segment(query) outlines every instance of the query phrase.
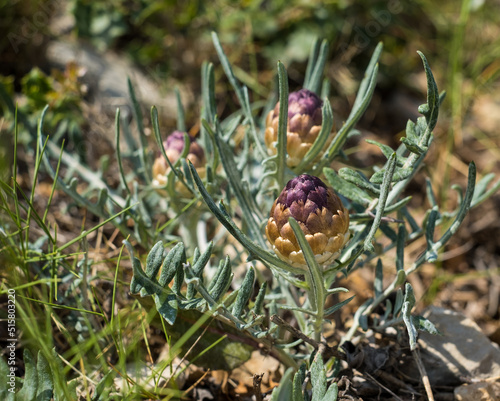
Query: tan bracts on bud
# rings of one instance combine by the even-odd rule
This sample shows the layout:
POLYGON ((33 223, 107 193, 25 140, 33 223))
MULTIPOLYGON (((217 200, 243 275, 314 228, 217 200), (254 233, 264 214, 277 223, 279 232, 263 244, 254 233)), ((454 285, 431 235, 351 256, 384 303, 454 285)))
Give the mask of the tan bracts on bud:
POLYGON ((266 234, 276 253, 280 258, 295 267, 306 267, 306 263, 298 242, 288 221, 290 217, 296 218, 319 264, 326 265, 333 263, 350 237, 349 228, 349 216, 340 199, 331 188, 327 187, 319 178, 304 174, 289 181, 272 207, 266 229, 266 234))
MULTIPOLYGON (((288 103, 287 142, 287 166, 292 167, 297 166, 302 160, 311 147, 321 131, 322 123, 322 107, 323 103, 319 97, 314 93, 306 89, 303 89, 289 94, 288 103)), ((278 133, 279 111, 279 102, 274 109, 270 111, 266 119, 265 142, 270 155, 276 154, 276 148, 278 133)), ((333 131, 327 142, 330 142, 333 137, 333 131)))

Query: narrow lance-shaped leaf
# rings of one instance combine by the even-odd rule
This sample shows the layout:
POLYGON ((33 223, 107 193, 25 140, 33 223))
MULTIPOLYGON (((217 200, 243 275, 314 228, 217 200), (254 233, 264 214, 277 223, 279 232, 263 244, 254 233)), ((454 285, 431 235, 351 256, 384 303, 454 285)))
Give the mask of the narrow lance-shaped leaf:
POLYGON ((354 185, 371 193, 375 194, 379 194, 380 190, 375 186, 367 180, 358 172, 349 168, 345 167, 346 168, 341 168, 338 172, 339 177, 350 183, 354 184, 354 185))
POLYGON ((53 394, 53 387, 54 387, 51 369, 49 364, 41 351, 38 352, 37 367, 38 385, 37 389, 36 398, 37 401, 51 401, 53 394))
POLYGON ((221 140, 221 136, 220 125, 216 119, 215 126, 215 131, 205 122, 204 126, 213 139, 216 145, 226 174, 231 185, 233 191, 243 212, 245 220, 248 226, 251 238, 262 246, 263 244, 263 240, 261 232, 255 216, 259 215, 250 200, 251 198, 250 194, 245 192, 242 182, 241 172, 238 169, 235 163, 234 158, 233 151, 229 149, 228 145, 221 140))
POLYGON ((338 395, 338 384, 336 383, 332 383, 325 394, 322 401, 337 401, 338 395))
POLYGON ((375 297, 377 297, 381 295, 383 291, 383 265, 381 259, 379 258, 376 265, 375 272, 374 289, 375 293, 375 297))
POLYGON ((210 292, 210 294, 217 303, 224 294, 226 289, 230 283, 231 279, 231 266, 229 257, 227 256, 224 262, 222 271, 217 280, 213 288, 210 292))
POLYGON ((236 94, 244 112, 245 116, 251 127, 250 132, 251 132, 258 151, 262 158, 266 158, 267 154, 257 133, 253 116, 248 97, 248 92, 245 87, 241 87, 233 72, 232 68, 216 33, 212 31, 212 38, 215 48, 224 71, 236 94))
POLYGON ((396 154, 394 153, 388 161, 388 165, 385 172, 378 204, 377 211, 375 218, 369 233, 366 238, 364 244, 364 249, 368 251, 373 252, 374 248, 371 242, 380 224, 384 211, 387 199, 389 192, 390 185, 395 168, 396 164, 396 154))
POLYGON ((304 382, 306 375, 306 366, 304 362, 300 367, 296 374, 294 375, 293 384, 292 397, 292 401, 304 401, 304 397, 302 391, 302 386, 304 382))
POLYGON ((180 295, 181 293, 181 289, 184 282, 184 268, 183 264, 186 263, 186 258, 184 250, 181 255, 180 263, 176 264, 176 273, 174 277, 174 284, 173 282, 172 290, 175 294, 180 295))
POLYGON ((30 401, 35 400, 37 390, 38 386, 38 378, 36 368, 35 361, 30 351, 26 347, 23 352, 23 356, 25 369, 24 382, 22 388, 16 394, 16 399, 30 401))
POLYGON ((304 88, 311 90, 311 78, 317 62, 319 56, 320 46, 320 39, 316 37, 311 48, 306 69, 303 85, 304 88))
POLYGON ((132 83, 128 76, 127 81, 129 93, 132 103, 134 117, 136 121, 139 134, 140 143, 139 147, 139 151, 142 170, 141 172, 145 178, 147 182, 151 182, 151 170, 148 161, 147 152, 148 146, 143 123, 142 114, 139 103, 138 103, 132 83))
MULTIPOLYGON (((163 241, 158 241, 153 247, 149 253, 147 257, 146 264, 146 268, 145 272, 146 276, 155 281, 156 281, 156 277, 161 267, 163 259, 163 241)), ((141 289, 141 296, 145 296, 146 292, 141 289)), ((132 281, 135 281, 133 276, 132 281)))
MULTIPOLYGON (((203 254, 197 256, 195 260, 193 257, 194 262, 193 266, 193 270, 195 277, 201 278, 202 276, 203 270, 207 264, 211 256, 213 249, 213 242, 210 242, 207 247, 207 248, 203 254)), ((193 298, 196 292, 194 284, 188 284, 187 289, 186 298, 189 299, 193 298)), ((198 247, 196 250, 199 253, 198 247)))
POLYGON ((428 125, 425 133, 420 144, 424 146, 429 146, 429 139, 436 124, 438 119, 440 100, 440 98, 436 82, 426 58, 422 52, 417 51, 422 60, 427 80, 427 102, 425 110, 418 110, 425 115, 428 125))
POLYGON ((253 286, 255 277, 255 272, 253 267, 250 267, 246 274, 244 279, 242 283, 237 297, 233 307, 233 314, 235 317, 240 318, 242 314, 244 308, 247 304, 249 300, 253 290, 253 286))
POLYGON ((185 116, 184 109, 180 95, 179 87, 178 89, 176 86, 175 91, 177 107, 177 130, 182 132, 186 132, 185 116))
POLYGON ((311 377, 312 393, 312 397, 311 401, 322 401, 324 396, 326 392, 327 386, 326 373, 322 357, 320 354, 317 354, 314 361, 311 366, 311 377))
POLYGON ((406 325, 409 337, 410 349, 413 351, 416 347, 418 334, 413 322, 411 314, 412 309, 415 304, 415 299, 411 285, 408 282, 405 287, 405 296, 403 301, 402 310, 402 314, 405 325, 406 325))
POLYGON ((328 54, 328 40, 323 40, 320 48, 314 61, 314 64, 311 63, 312 71, 304 85, 305 88, 310 90, 315 93, 319 93, 321 85, 322 80, 323 72, 328 54))
POLYGON ((284 65, 280 62, 278 62, 279 92, 279 99, 280 105, 279 110, 277 152, 276 158, 277 168, 277 181, 280 188, 284 186, 285 182, 285 175, 287 152, 287 134, 288 112, 288 97, 289 93, 288 86, 288 76, 284 65))
POLYGON ((332 306, 325 310, 324 315, 327 316, 328 316, 334 313, 350 302, 353 298, 354 300, 355 295, 353 296, 348 298, 332 306))
POLYGON ((258 315, 262 314, 263 310, 263 304, 267 287, 267 281, 265 281, 261 286, 257 295, 254 306, 252 310, 256 315, 258 315))
POLYGON ((312 291, 314 295, 314 298, 309 300, 318 313, 321 309, 321 315, 323 311, 325 296, 325 290, 322 277, 322 272, 316 260, 313 252, 309 244, 306 239, 304 234, 297 221, 292 217, 289 218, 289 223, 292 228, 303 254, 308 267, 308 271, 311 278, 312 291))
POLYGON ((364 206, 368 206, 373 199, 367 192, 355 185, 343 179, 338 175, 337 175, 333 169, 325 167, 322 171, 330 184, 335 190, 337 192, 349 199, 364 206))
POLYGON ((431 211, 429 217, 427 221, 425 234, 428 248, 427 261, 431 263, 437 259, 437 255, 433 248, 434 242, 433 240, 436 222, 438 215, 437 205, 431 211))
POLYGON ((396 246, 396 267, 397 271, 404 270, 404 250, 406 238, 406 228, 404 223, 400 223, 402 224, 399 224, 398 234, 396 246))
POLYGON ((168 285, 172 281, 177 271, 177 269, 182 263, 183 256, 185 253, 184 243, 177 243, 170 251, 165 258, 162 266, 162 270, 158 282, 160 286, 164 287, 168 285))

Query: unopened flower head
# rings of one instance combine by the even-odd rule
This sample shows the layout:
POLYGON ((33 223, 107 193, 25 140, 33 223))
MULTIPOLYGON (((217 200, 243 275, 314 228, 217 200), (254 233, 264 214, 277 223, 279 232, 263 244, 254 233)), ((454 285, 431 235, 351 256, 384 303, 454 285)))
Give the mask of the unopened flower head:
POLYGON ((307 268, 306 262, 291 226, 288 221, 291 216, 296 220, 304 233, 319 265, 326 265, 334 262, 349 239, 349 215, 338 196, 318 178, 310 175, 304 174, 290 180, 272 206, 269 219, 266 228, 266 234, 276 253, 280 258, 295 267, 307 268))
MULTIPOLYGON (((181 157, 185 144, 185 133, 180 131, 174 131, 163 143, 166 154, 172 164, 173 164, 181 157)), ((167 182, 167 176, 170 170, 170 168, 167 162, 160 152, 153 165, 153 186, 164 187, 167 182)), ((194 137, 188 136, 190 141, 189 150, 186 159, 190 161, 196 169, 204 169, 205 163, 205 155, 203 149, 196 141, 194 137)))
MULTIPOLYGON (((306 89, 290 93, 288 99, 287 145, 287 151, 288 155, 287 164, 291 167, 297 166, 311 147, 321 131, 322 121, 322 109, 323 101, 313 92, 306 89)), ((275 154, 278 137, 279 110, 280 104, 278 102, 274 109, 270 111, 266 119, 265 142, 270 155, 275 154)), ((329 142, 332 136, 330 135, 329 142)))

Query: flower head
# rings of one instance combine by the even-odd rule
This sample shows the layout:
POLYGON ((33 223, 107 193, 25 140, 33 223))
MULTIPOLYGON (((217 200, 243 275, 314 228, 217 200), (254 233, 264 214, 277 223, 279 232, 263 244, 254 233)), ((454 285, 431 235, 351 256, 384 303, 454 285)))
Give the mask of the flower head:
MULTIPOLYGON (((185 133, 180 131, 174 131, 163 143, 166 155, 173 165, 181 156, 185 145, 185 133)), ((153 185, 158 186, 165 186, 167 181, 167 176, 170 170, 169 166, 163 155, 159 154, 153 165, 153 185)), ((194 137, 188 135, 190 143, 187 158, 193 164, 195 168, 200 169, 204 168, 205 162, 205 155, 203 149, 196 141, 194 137)))
MULTIPOLYGON (((323 101, 313 92, 306 89, 302 89, 298 91, 290 93, 288 99, 288 116, 287 149, 288 157, 287 162, 288 166, 293 167, 298 165, 312 145, 321 131, 322 121, 322 109, 323 101)), ((278 102, 274 109, 269 112, 266 120, 265 141, 269 154, 275 154, 278 134, 279 110, 280 104, 278 102)))
POLYGON ((319 264, 324 265, 331 263, 339 256, 341 250, 349 239, 349 215, 338 196, 318 178, 307 174, 303 174, 289 181, 272 206, 266 229, 266 234, 276 253, 281 259, 296 267, 305 267, 306 263, 300 247, 288 219, 292 217, 298 222, 319 264))

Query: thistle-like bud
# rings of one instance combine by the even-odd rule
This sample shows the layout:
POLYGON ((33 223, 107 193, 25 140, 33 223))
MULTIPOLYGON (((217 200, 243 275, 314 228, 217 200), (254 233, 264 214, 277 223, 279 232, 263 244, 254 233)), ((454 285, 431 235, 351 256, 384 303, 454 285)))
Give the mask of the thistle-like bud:
MULTIPOLYGON (((322 124, 322 108, 323 102, 315 93, 306 89, 302 89, 298 91, 290 93, 288 99, 287 147, 288 158, 287 163, 290 168, 298 165, 304 157, 320 133, 322 124)), ((273 110, 270 111, 266 119, 265 142, 270 155, 276 154, 276 148, 278 137, 278 131, 279 111, 280 103, 278 102, 273 110)), ((327 142, 331 140, 332 134, 327 142)))
POLYGON ((303 174, 289 181, 272 206, 266 229, 266 235, 277 255, 283 260, 295 267, 305 268, 307 264, 292 228, 288 221, 291 216, 296 220, 304 233, 305 237, 311 248, 319 265, 326 265, 332 263, 339 255, 341 250, 347 242, 350 236, 349 229, 349 215, 338 196, 318 178, 307 174, 303 174))
MULTIPOLYGON (((172 164, 174 164, 180 157, 185 145, 185 133, 178 131, 174 131, 163 143, 166 154, 172 164)), ((170 168, 162 154, 159 154, 157 158, 155 159, 152 170, 153 176, 153 185, 159 187, 164 187, 167 182, 167 178, 170 168)), ((190 161, 198 171, 200 175, 200 170, 204 170, 205 162, 205 155, 203 149, 196 141, 194 137, 189 136, 190 143, 188 155, 187 155, 186 159, 190 161)))

